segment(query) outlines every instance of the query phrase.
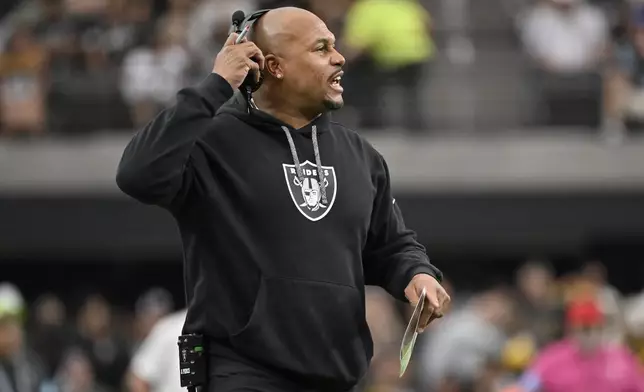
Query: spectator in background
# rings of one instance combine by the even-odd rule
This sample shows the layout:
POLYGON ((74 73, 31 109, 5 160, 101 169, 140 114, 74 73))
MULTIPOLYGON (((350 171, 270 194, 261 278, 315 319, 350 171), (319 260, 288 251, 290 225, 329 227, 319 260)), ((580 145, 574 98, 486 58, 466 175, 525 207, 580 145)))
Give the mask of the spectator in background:
POLYGON ((374 358, 385 352, 390 351, 391 346, 396 346, 400 344, 400 340, 404 332, 404 326, 400 317, 396 310, 394 301, 380 288, 368 287, 366 291, 366 314, 367 320, 373 340, 374 358))
POLYGON ((62 362, 54 384, 52 391, 59 392, 113 392, 117 389, 110 390, 97 382, 91 362, 86 354, 80 350, 71 350, 66 355, 62 362))
POLYGON ((364 390, 366 392, 413 392, 413 389, 408 386, 406 381, 409 379, 409 373, 405 373, 404 379, 399 378, 400 366, 398 351, 395 347, 390 347, 387 351, 383 352, 379 357, 373 359, 370 368, 370 374, 369 381, 364 390))
POLYGON ((135 305, 135 313, 134 328, 135 342, 134 350, 138 349, 139 344, 143 342, 158 321, 171 312, 173 308, 173 302, 171 294, 167 290, 160 288, 153 288, 144 293, 137 301, 135 305))
POLYGON ((110 306, 103 297, 96 295, 88 297, 83 305, 78 318, 78 331, 80 335, 80 342, 79 346, 88 356, 95 371, 97 382, 111 389, 119 389, 129 362, 129 355, 123 340, 116 336, 112 323, 112 312, 110 306))
POLYGON ((186 32, 190 25, 191 12, 196 4, 198 0, 167 0, 168 8, 165 13, 161 16, 157 22, 158 25, 163 25, 166 30, 172 35, 175 42, 185 46, 187 39, 186 32))
MULTIPOLYGON (((121 9, 115 0, 110 3, 104 0, 90 1, 36 0, 35 24, 36 35, 48 53, 46 108, 47 108, 47 129, 53 133, 87 133, 98 130, 109 129, 120 129, 130 127, 129 116, 118 90, 116 65, 119 60, 119 51, 129 44, 126 23, 122 19, 121 9)), ((142 0, 132 0, 133 4, 142 0)))
POLYGON ((345 23, 345 31, 342 38, 343 52, 347 60, 347 82, 354 85, 346 90, 356 96, 347 97, 347 102, 355 104, 360 113, 360 126, 368 128, 381 128, 388 125, 383 115, 385 111, 381 99, 384 95, 383 88, 390 84, 400 88, 404 114, 403 126, 410 131, 417 132, 425 129, 421 96, 423 89, 421 81, 428 64, 435 57, 435 48, 431 35, 431 19, 429 14, 417 0, 356 0, 350 8, 345 23))
POLYGON ((120 85, 122 93, 126 101, 130 106, 132 118, 136 127, 142 126, 161 110, 173 102, 176 92, 186 84, 185 80, 190 62, 188 53, 185 48, 182 34, 177 33, 175 24, 159 23, 154 37, 150 46, 142 47, 133 50, 125 57, 120 85))
POLYGON ((560 339, 563 333, 561 326, 563 318, 563 300, 556 289, 553 268, 547 261, 533 258, 520 267, 516 274, 516 287, 519 293, 516 297, 517 309, 517 315, 516 324, 512 327, 513 332, 506 342, 503 348, 501 362, 502 368, 501 381, 508 384, 524 371, 533 359, 538 350, 555 340, 560 339))
POLYGON ((623 298, 617 289, 609 284, 607 278, 607 272, 605 267, 599 260, 592 260, 584 265, 581 275, 585 279, 593 286, 595 296, 600 310, 604 317, 604 339, 610 343, 621 344, 625 342, 625 328, 623 311, 622 306, 623 298))
POLYGON ((48 378, 52 378, 62 359, 62 356, 72 344, 73 332, 67 323, 65 306, 60 299, 53 295, 49 294, 41 296, 36 302, 33 312, 33 323, 28 331, 33 348, 43 361, 48 378))
POLYGON ((71 72, 78 67, 78 59, 79 49, 77 44, 75 24, 71 18, 65 11, 63 0, 38 0, 38 11, 36 19, 34 23, 34 32, 40 44, 45 48, 48 53, 49 58, 48 69, 49 73, 54 80, 71 72))
POLYGON ((46 112, 47 54, 44 48, 37 42, 32 29, 26 26, 19 27, 10 39, 6 49, 0 56, 0 120, 1 124, 0 133, 12 136, 20 134, 39 134, 44 131, 46 119, 46 112))
POLYGON ((111 67, 116 67, 120 66, 127 52, 132 49, 145 43, 145 39, 153 32, 152 8, 150 0, 110 0, 109 7, 104 19, 96 26, 94 31, 96 44, 105 55, 111 67))
POLYGON ((558 296, 554 284, 554 271, 547 261, 533 259, 524 264, 516 273, 516 286, 518 290, 518 329, 520 333, 526 333, 534 339, 535 347, 542 347, 546 344, 562 336, 561 321, 563 317, 562 300, 558 296))
POLYGON ((127 377, 127 385, 130 392, 186 392, 180 385, 179 368, 179 353, 177 344, 178 338, 182 333, 182 329, 186 318, 187 309, 169 315, 159 321, 136 352, 132 360, 127 377))
POLYGON ((624 306, 624 321, 627 328, 627 333, 630 344, 637 356, 640 362, 644 365, 644 291, 641 291, 626 300, 624 306))
MULTIPOLYGON (((376 287, 366 287, 366 316, 373 342, 373 359, 365 381, 364 392, 400 392, 409 391, 409 382, 414 376, 414 366, 407 370, 403 379, 399 378, 400 365, 399 358, 400 345, 405 326, 394 301, 383 289, 376 287)), ((439 324, 440 320, 429 325, 430 329, 439 324)), ((405 311, 410 307, 404 307, 405 311)), ((410 309, 410 315, 414 310, 410 309)))
POLYGON ((78 113, 76 108, 70 109, 74 102, 70 97, 69 89, 67 85, 72 80, 84 69, 84 57, 83 57, 78 24, 67 11, 63 0, 36 0, 34 16, 34 31, 39 43, 44 47, 48 54, 47 75, 47 89, 45 98, 47 114, 47 127, 49 132, 56 132, 64 130, 68 130, 72 111, 78 113))
POLYGON ((625 39, 618 41, 615 45, 611 63, 607 75, 606 89, 607 93, 607 131, 620 138, 624 130, 635 132, 644 130, 644 4, 635 4, 630 12, 626 31, 625 39))
POLYGON ((602 338, 604 322, 603 316, 597 303, 592 300, 584 300, 571 303, 567 310, 566 319, 568 330, 568 337, 552 344, 540 353, 530 368, 519 381, 519 391, 524 392, 644 392, 644 376, 640 366, 626 347, 605 343, 602 338))
POLYGON ((526 51, 531 57, 537 70, 538 84, 541 87, 547 125, 566 126, 580 126, 599 127, 601 119, 602 87, 600 68, 609 45, 609 28, 605 15, 597 8, 588 4, 583 0, 543 0, 530 9, 521 21, 521 33, 526 51))
POLYGON ((538 351, 534 337, 528 332, 522 331, 517 333, 507 340, 502 352, 501 364, 502 372, 500 376, 500 381, 503 381, 505 386, 511 385, 530 365, 538 351))
POLYGON ((477 384, 480 376, 484 374, 490 364, 499 362, 506 339, 506 330, 512 319, 513 310, 511 298, 503 290, 493 289, 473 297, 464 308, 450 313, 434 327, 418 355, 420 359, 419 375, 424 378, 422 382, 433 391, 440 387, 445 381, 471 387, 477 384))
POLYGON ((104 30, 104 24, 109 19, 108 6, 108 0, 63 0, 64 10, 66 16, 72 22, 77 41, 78 48, 83 59, 84 70, 100 65, 105 65, 106 61, 105 54, 103 50, 101 36, 104 30))
POLYGON ((193 61, 193 70, 195 75, 194 79, 200 79, 202 75, 207 74, 212 71, 212 53, 216 53, 220 50, 227 38, 231 23, 232 14, 238 10, 242 10, 246 15, 256 10, 258 4, 253 0, 204 0, 197 4, 191 14, 187 32, 187 46, 193 61))
POLYGON ((600 10, 588 4, 583 0, 546 0, 540 2, 532 9, 528 13, 523 21, 523 38, 526 49, 541 69, 549 72, 561 74, 568 73, 572 74, 595 70, 601 62, 608 43, 608 26, 606 18, 600 10))
POLYGON ((14 285, 7 283, 0 283, 0 392, 38 392, 44 380, 44 372, 38 357, 28 349, 25 340, 25 332, 23 328, 23 320, 26 312, 24 300, 20 292, 14 285))

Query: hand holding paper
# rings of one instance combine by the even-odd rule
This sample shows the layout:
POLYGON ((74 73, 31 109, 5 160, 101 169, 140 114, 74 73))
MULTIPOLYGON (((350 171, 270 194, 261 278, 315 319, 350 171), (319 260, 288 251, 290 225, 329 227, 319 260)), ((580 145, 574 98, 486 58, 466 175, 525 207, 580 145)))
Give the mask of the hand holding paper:
POLYGON ((430 322, 438 318, 442 317, 445 310, 451 299, 439 282, 432 276, 425 274, 419 274, 414 276, 405 290, 405 294, 407 298, 414 307, 414 311, 405 332, 401 346, 400 357, 401 364, 400 373, 400 377, 402 377, 408 366, 418 334, 423 332, 430 322))

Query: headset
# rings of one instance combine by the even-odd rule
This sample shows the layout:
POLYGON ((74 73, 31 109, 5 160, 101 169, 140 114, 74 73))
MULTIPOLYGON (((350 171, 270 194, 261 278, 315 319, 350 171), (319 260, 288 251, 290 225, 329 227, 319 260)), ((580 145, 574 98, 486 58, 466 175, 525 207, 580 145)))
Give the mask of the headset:
MULTIPOLYGON (((232 24, 230 32, 239 34, 236 44, 240 43, 242 40, 248 33, 254 24, 265 14, 271 10, 269 9, 262 9, 245 16, 244 12, 240 10, 234 12, 232 16, 232 24)), ((250 102, 251 98, 251 94, 259 89, 263 81, 263 77, 262 72, 259 72, 259 79, 254 71, 251 69, 240 87, 241 91, 246 94, 246 97, 250 102)))

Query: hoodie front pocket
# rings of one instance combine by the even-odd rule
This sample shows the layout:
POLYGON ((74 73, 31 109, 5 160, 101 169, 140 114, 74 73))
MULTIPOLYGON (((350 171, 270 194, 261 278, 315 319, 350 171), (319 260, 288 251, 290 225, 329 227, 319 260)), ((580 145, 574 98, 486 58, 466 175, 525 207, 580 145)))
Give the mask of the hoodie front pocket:
POLYGON ((371 339, 365 318, 364 302, 360 291, 352 287, 330 283, 286 278, 262 277, 256 303, 248 323, 239 333, 231 337, 232 344, 250 358, 270 366, 308 377, 337 381, 350 384, 359 380, 366 370, 372 353, 371 339))

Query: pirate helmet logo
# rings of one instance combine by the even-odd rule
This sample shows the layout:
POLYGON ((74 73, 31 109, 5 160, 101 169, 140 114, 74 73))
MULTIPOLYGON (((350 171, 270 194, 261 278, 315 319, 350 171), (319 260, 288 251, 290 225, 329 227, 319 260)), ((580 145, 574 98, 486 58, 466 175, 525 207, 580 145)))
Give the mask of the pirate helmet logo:
POLYGON ((322 166, 323 173, 320 177, 317 166, 307 160, 300 165, 303 177, 299 178, 295 165, 291 164, 284 164, 283 167, 288 188, 292 199, 295 205, 302 214, 308 219, 312 221, 317 221, 325 217, 329 212, 335 200, 337 184, 334 168, 329 166, 322 166))
MULTIPOLYGON (((311 211, 316 211, 322 208, 327 208, 327 206, 322 203, 321 196, 321 191, 319 183, 317 179, 313 178, 304 178, 304 181, 302 182, 295 176, 294 181, 295 185, 301 188, 302 195, 305 201, 299 206, 309 209, 311 211)), ((328 185, 328 179, 325 178, 323 186, 326 188, 328 185)))

